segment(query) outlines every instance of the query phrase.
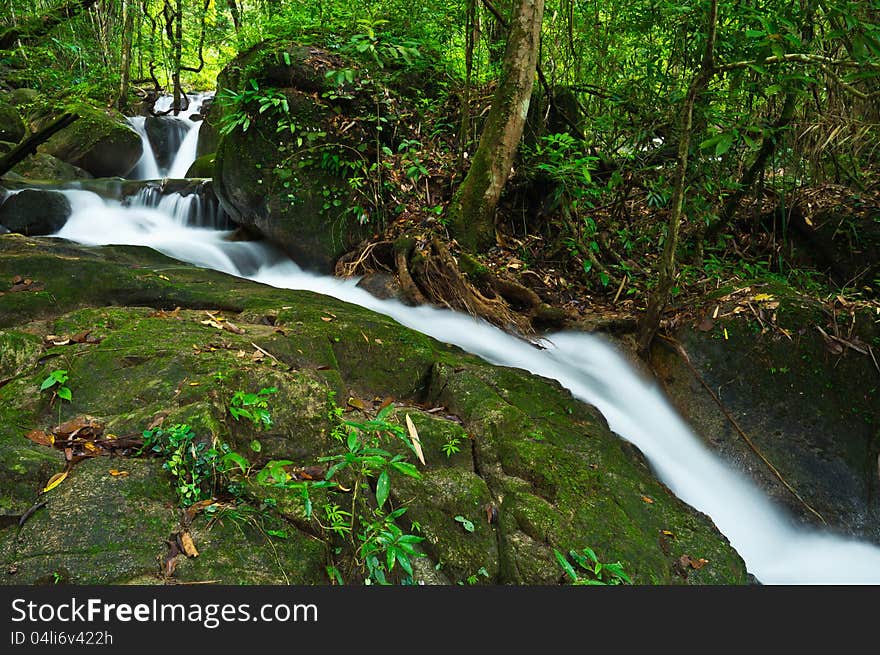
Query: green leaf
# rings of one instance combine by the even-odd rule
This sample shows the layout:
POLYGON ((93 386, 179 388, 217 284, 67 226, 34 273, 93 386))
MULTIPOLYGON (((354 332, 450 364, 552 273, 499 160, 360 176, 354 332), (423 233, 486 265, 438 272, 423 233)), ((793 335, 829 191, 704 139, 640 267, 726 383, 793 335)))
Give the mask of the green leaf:
MULTIPOLYGON (((236 452, 230 452, 223 456, 221 461, 227 469, 230 463, 239 467, 245 473, 249 465, 248 460, 236 452)), ((258 482, 260 477, 258 473, 258 482)))
POLYGON ((347 446, 349 451, 353 452, 357 450, 358 440, 358 435, 357 431, 352 430, 349 434, 347 440, 347 446))
POLYGON ((261 451, 261 442, 255 439, 250 442, 249 446, 251 450, 257 453, 261 451))
POLYGON ((578 581, 578 575, 574 569, 562 553, 556 549, 554 549, 554 553, 557 560, 560 565, 565 573, 574 581, 578 581))
POLYGON ((380 508, 383 506, 388 497, 390 489, 390 478, 386 470, 379 476, 377 483, 376 496, 377 503, 380 508))
POLYGON ((40 387, 40 391, 46 390, 56 384, 57 380, 53 377, 49 375, 43 382, 40 387))
POLYGON ((72 397, 71 390, 65 386, 61 386, 57 391, 57 395, 64 400, 71 401, 72 397))
POLYGON ((421 474, 418 470, 414 465, 407 462, 395 461, 396 462, 391 462, 391 466, 398 471, 408 476, 415 478, 421 478, 421 474))
POLYGON ((724 133, 721 137, 716 145, 715 152, 716 156, 720 156, 729 150, 733 143, 734 139, 734 135, 731 133, 724 133))
POLYGON ((461 523, 464 529, 469 532, 473 533, 475 531, 475 527, 472 521, 469 520, 463 516, 458 515, 453 518, 458 522, 461 523))
POLYGON ((285 65, 290 66, 291 64, 289 53, 285 51, 282 55, 285 65))

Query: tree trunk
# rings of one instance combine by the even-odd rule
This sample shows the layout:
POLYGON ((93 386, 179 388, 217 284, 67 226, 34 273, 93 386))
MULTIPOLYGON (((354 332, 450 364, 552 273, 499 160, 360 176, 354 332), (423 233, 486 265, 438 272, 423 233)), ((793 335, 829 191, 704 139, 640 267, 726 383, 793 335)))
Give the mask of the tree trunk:
POLYGON ((473 250, 485 249, 494 244, 494 214, 504 186, 507 181, 524 126, 530 102, 536 71, 544 6, 544 0, 519 0, 510 26, 502 73, 479 143, 467 175, 457 190, 450 206, 450 227, 453 235, 463 247, 473 250))
POLYGON ((686 186, 690 144, 693 132, 693 115, 697 97, 708 85, 715 72, 714 59, 714 51, 717 17, 718 0, 711 0, 707 33, 707 40, 700 70, 690 84, 680 115, 680 137, 678 148, 675 185, 672 198, 668 228, 657 286, 649 299, 648 307, 640 325, 638 349, 640 357, 646 359, 653 339, 659 326, 660 317, 669 299, 675 277, 675 260, 686 186))
POLYGON ((122 9, 123 11, 123 30, 120 84, 120 90, 119 97, 117 101, 117 108, 121 110, 127 108, 132 60, 132 46, 134 22, 134 11, 132 5, 132 0, 124 0, 122 9))
POLYGON ((174 42, 174 67, 172 76, 173 88, 173 111, 174 115, 178 115, 181 109, 182 92, 181 90, 180 77, 182 61, 182 17, 183 13, 182 0, 176 0, 174 21, 175 19, 174 42))
POLYGON ((227 0, 227 6, 230 12, 232 19, 234 28, 236 33, 240 32, 241 21, 241 17, 239 8, 235 0, 227 0))

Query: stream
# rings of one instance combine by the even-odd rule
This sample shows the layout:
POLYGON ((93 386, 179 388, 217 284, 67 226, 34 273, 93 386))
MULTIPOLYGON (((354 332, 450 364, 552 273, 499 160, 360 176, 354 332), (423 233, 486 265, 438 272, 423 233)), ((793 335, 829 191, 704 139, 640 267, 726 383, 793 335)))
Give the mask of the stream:
MULTIPOLYGON (((380 300, 356 286, 357 279, 344 280, 305 272, 280 251, 265 242, 230 241, 231 232, 199 195, 144 193, 126 202, 107 200, 89 191, 64 189, 74 211, 64 227, 53 236, 91 245, 127 244, 147 246, 174 258, 280 288, 314 291, 385 314, 403 325, 447 343, 454 344, 497 365, 520 368, 558 381, 578 398, 598 408, 616 433, 637 446, 645 455, 657 476, 681 499, 709 516, 743 558, 750 572, 763 584, 880 584, 880 546, 802 525, 772 502, 752 481, 732 469, 702 443, 675 411, 655 382, 638 373, 608 341, 593 334, 565 332, 545 336, 539 349, 471 316, 431 307, 409 307, 394 301, 380 300)), ((177 153, 169 167, 158 166, 141 118, 132 118, 132 125, 142 136, 145 154, 132 173, 134 179, 182 178, 195 157, 199 123, 183 117, 177 153)), ((187 116, 198 111, 203 95, 192 96, 187 116)))

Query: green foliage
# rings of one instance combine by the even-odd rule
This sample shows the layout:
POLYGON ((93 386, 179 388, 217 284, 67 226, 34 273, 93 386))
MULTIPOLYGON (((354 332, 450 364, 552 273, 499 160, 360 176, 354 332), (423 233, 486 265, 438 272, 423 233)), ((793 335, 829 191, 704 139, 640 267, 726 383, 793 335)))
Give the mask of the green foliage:
MULTIPOLYGON (((327 502, 322 505, 320 526, 352 547, 366 584, 389 584, 391 575, 398 566, 402 573, 401 582, 412 582, 412 557, 419 555, 415 546, 425 538, 404 532, 395 522, 406 512, 406 507, 386 510, 391 503, 392 473, 419 478, 420 472, 401 455, 395 455, 381 447, 386 439, 398 440, 413 449, 403 427, 390 421, 393 405, 382 409, 375 418, 362 421, 342 420, 343 412, 336 405, 331 392, 329 417, 338 422, 332 434, 345 447, 342 453, 322 457, 317 461, 329 465, 323 480, 295 480, 286 469, 294 463, 289 460, 274 460, 267 463, 255 476, 256 482, 273 487, 297 490, 302 500, 306 516, 318 520, 313 511, 312 493, 318 489, 352 491, 345 503, 327 502), (371 489, 376 503, 367 502, 363 493, 371 489)), ((342 574, 335 568, 327 574, 341 585, 342 574)))
MULTIPOLYGON (((247 419, 257 428, 266 429, 272 426, 272 421, 268 401, 269 397, 278 391, 276 387, 266 387, 255 393, 249 393, 239 390, 234 393, 229 403, 229 413, 237 421, 241 418, 247 419)), ((255 449, 258 453, 260 448, 255 448, 255 449)))
POLYGON ((452 436, 448 439, 441 447, 442 452, 449 458, 453 455, 461 451, 460 444, 460 438, 452 436))
POLYGON ((227 444, 217 443, 211 444, 199 439, 188 424, 175 424, 166 429, 158 428, 143 431, 144 443, 139 453, 150 452, 165 459, 163 466, 173 477, 180 505, 186 507, 201 500, 210 499, 226 483, 225 491, 235 493, 238 489, 234 481, 223 474, 232 473, 237 469, 240 474, 246 474, 250 465, 246 458, 231 450, 227 444))
POLYGON ((53 398, 57 397, 70 402, 72 399, 72 391, 66 384, 69 378, 68 370, 58 369, 60 370, 54 370, 42 381, 39 391, 52 390, 53 394, 53 398))
POLYGON ((610 585, 633 584, 620 562, 602 564, 593 550, 587 546, 579 552, 572 549, 568 554, 574 565, 558 550, 553 549, 557 561, 564 572, 571 580, 572 585, 610 585), (583 577, 578 571, 586 572, 588 577, 583 577))

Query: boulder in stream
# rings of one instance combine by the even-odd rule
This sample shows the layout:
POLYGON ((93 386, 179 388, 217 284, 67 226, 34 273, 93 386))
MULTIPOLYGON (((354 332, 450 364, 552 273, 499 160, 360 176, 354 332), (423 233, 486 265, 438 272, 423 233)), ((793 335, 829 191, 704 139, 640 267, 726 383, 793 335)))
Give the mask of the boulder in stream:
POLYGON ((61 229, 69 218, 71 211, 70 202, 64 194, 57 191, 38 189, 25 189, 8 197, 0 207, 0 224, 6 227, 9 231, 31 236, 52 234, 61 229))
MULTIPOLYGON (((114 110, 99 110, 78 102, 62 110, 79 114, 79 119, 53 136, 39 147, 39 151, 47 153, 84 170, 95 177, 125 176, 135 167, 143 152, 141 138, 120 113, 114 110)), ((53 119, 50 115, 41 117, 36 123, 39 128, 53 119)))
POLYGON ((357 116, 374 110, 375 100, 365 88, 345 95, 327 73, 356 69, 359 65, 320 48, 295 44, 266 42, 252 48, 231 62, 218 77, 218 88, 241 92, 249 88, 252 96, 269 94, 281 107, 282 99, 290 111, 260 111, 256 100, 245 106, 214 102, 209 117, 219 106, 226 120, 234 112, 249 113, 252 123, 245 129, 237 127, 220 138, 214 168, 215 188, 221 203, 232 220, 280 245, 300 266, 329 273, 336 259, 372 232, 370 226, 363 223, 364 213, 359 211, 353 184, 349 183, 361 161, 370 161, 369 147, 375 147, 376 139, 365 132, 363 123, 344 119, 346 110, 357 116))

